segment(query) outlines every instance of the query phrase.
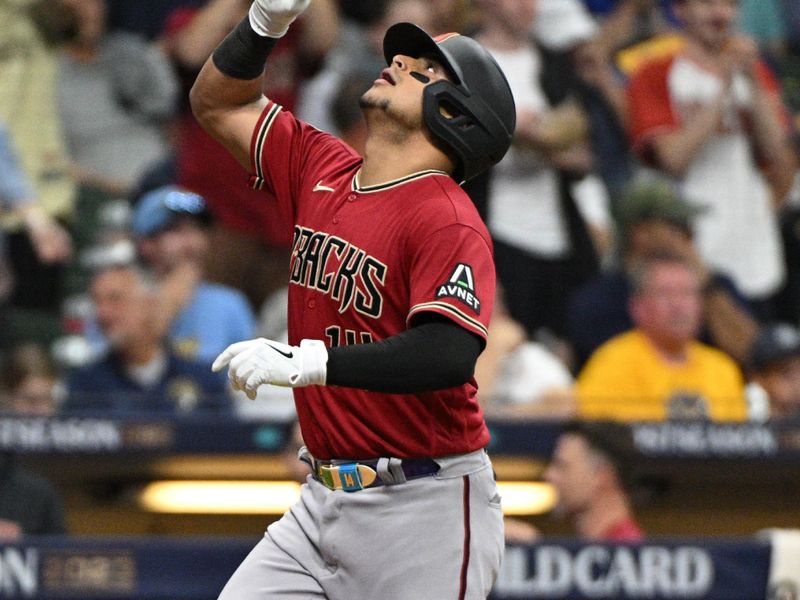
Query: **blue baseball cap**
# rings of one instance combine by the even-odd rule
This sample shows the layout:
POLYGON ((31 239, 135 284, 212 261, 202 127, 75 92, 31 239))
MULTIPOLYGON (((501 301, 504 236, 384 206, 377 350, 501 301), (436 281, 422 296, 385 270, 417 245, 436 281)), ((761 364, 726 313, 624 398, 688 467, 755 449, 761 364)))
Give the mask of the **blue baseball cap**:
POLYGON ((206 224, 211 223, 211 215, 202 196, 171 185, 155 189, 143 195, 135 207, 132 219, 132 232, 137 237, 151 237, 170 227, 179 216, 191 216, 206 224))
POLYGON ((752 343, 749 354, 748 366, 755 371, 760 371, 787 359, 794 357, 800 357, 800 330, 788 323, 774 323, 763 326, 752 343))

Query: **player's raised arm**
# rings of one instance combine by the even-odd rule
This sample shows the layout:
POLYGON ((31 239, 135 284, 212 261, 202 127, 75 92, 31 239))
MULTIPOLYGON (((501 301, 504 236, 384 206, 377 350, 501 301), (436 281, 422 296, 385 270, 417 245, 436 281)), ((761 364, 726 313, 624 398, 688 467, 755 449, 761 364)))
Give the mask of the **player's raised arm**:
POLYGON ((250 9, 249 14, 223 41, 206 62, 191 91, 190 97, 193 113, 202 126, 216 139, 224 145, 245 168, 250 168, 249 152, 251 136, 265 102, 262 93, 262 77, 268 55, 298 15, 306 9, 311 0, 255 0, 250 9))

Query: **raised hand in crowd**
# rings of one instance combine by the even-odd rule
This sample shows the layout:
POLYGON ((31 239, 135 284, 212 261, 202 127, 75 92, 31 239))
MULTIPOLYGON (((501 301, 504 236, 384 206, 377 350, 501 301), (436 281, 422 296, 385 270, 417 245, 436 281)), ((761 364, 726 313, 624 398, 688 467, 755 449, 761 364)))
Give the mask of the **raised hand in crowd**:
POLYGON ((67 230, 57 221, 45 212, 36 203, 20 209, 20 213, 33 246, 41 262, 46 263, 64 262, 72 256, 73 248, 71 236, 67 230))
POLYGON ((731 37, 727 42, 723 48, 720 57, 720 62, 727 75, 730 76, 737 71, 747 76, 752 80, 757 76, 757 71, 760 58, 759 48, 755 40, 748 36, 738 34, 731 37))

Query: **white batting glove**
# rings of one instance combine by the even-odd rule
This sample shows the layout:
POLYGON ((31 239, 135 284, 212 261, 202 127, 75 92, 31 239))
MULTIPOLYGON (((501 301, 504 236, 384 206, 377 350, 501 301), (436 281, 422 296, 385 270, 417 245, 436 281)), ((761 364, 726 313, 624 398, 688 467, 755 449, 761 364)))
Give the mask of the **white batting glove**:
POLYGON ((255 0, 251 6, 249 13, 249 18, 251 26, 255 32, 262 36, 277 38, 284 36, 294 19, 309 6, 311 0, 255 0))
POLYGON ((328 353, 324 343, 319 340, 302 340, 300 346, 292 346, 263 338, 234 343, 224 350, 215 360, 212 366, 213 372, 218 372, 228 365, 228 379, 234 389, 244 391, 250 399, 255 399, 257 388, 264 383, 288 387, 300 387, 308 385, 325 385, 328 353))

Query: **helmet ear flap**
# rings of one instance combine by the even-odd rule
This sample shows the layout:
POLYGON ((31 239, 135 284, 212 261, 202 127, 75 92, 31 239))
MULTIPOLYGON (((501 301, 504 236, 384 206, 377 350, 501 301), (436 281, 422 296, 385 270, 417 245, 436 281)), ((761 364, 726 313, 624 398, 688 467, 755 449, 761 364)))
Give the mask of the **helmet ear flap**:
POLYGON ((497 161, 494 156, 499 152, 500 157, 508 146, 502 141, 503 148, 494 148, 499 143, 497 131, 505 132, 505 128, 491 109, 479 98, 463 88, 445 80, 441 80, 426 86, 423 96, 423 118, 427 127, 437 141, 440 148, 457 160, 457 167, 453 177, 458 181, 466 181, 488 168, 497 161))
POLYGON ((469 151, 461 137, 456 135, 456 131, 469 126, 470 118, 462 109, 462 104, 455 99, 454 95, 460 91, 448 81, 438 81, 426 87, 423 96, 423 117, 425 124, 437 143, 440 149, 454 159, 456 166, 453 178, 461 183, 467 179, 465 171, 465 159, 469 151))

